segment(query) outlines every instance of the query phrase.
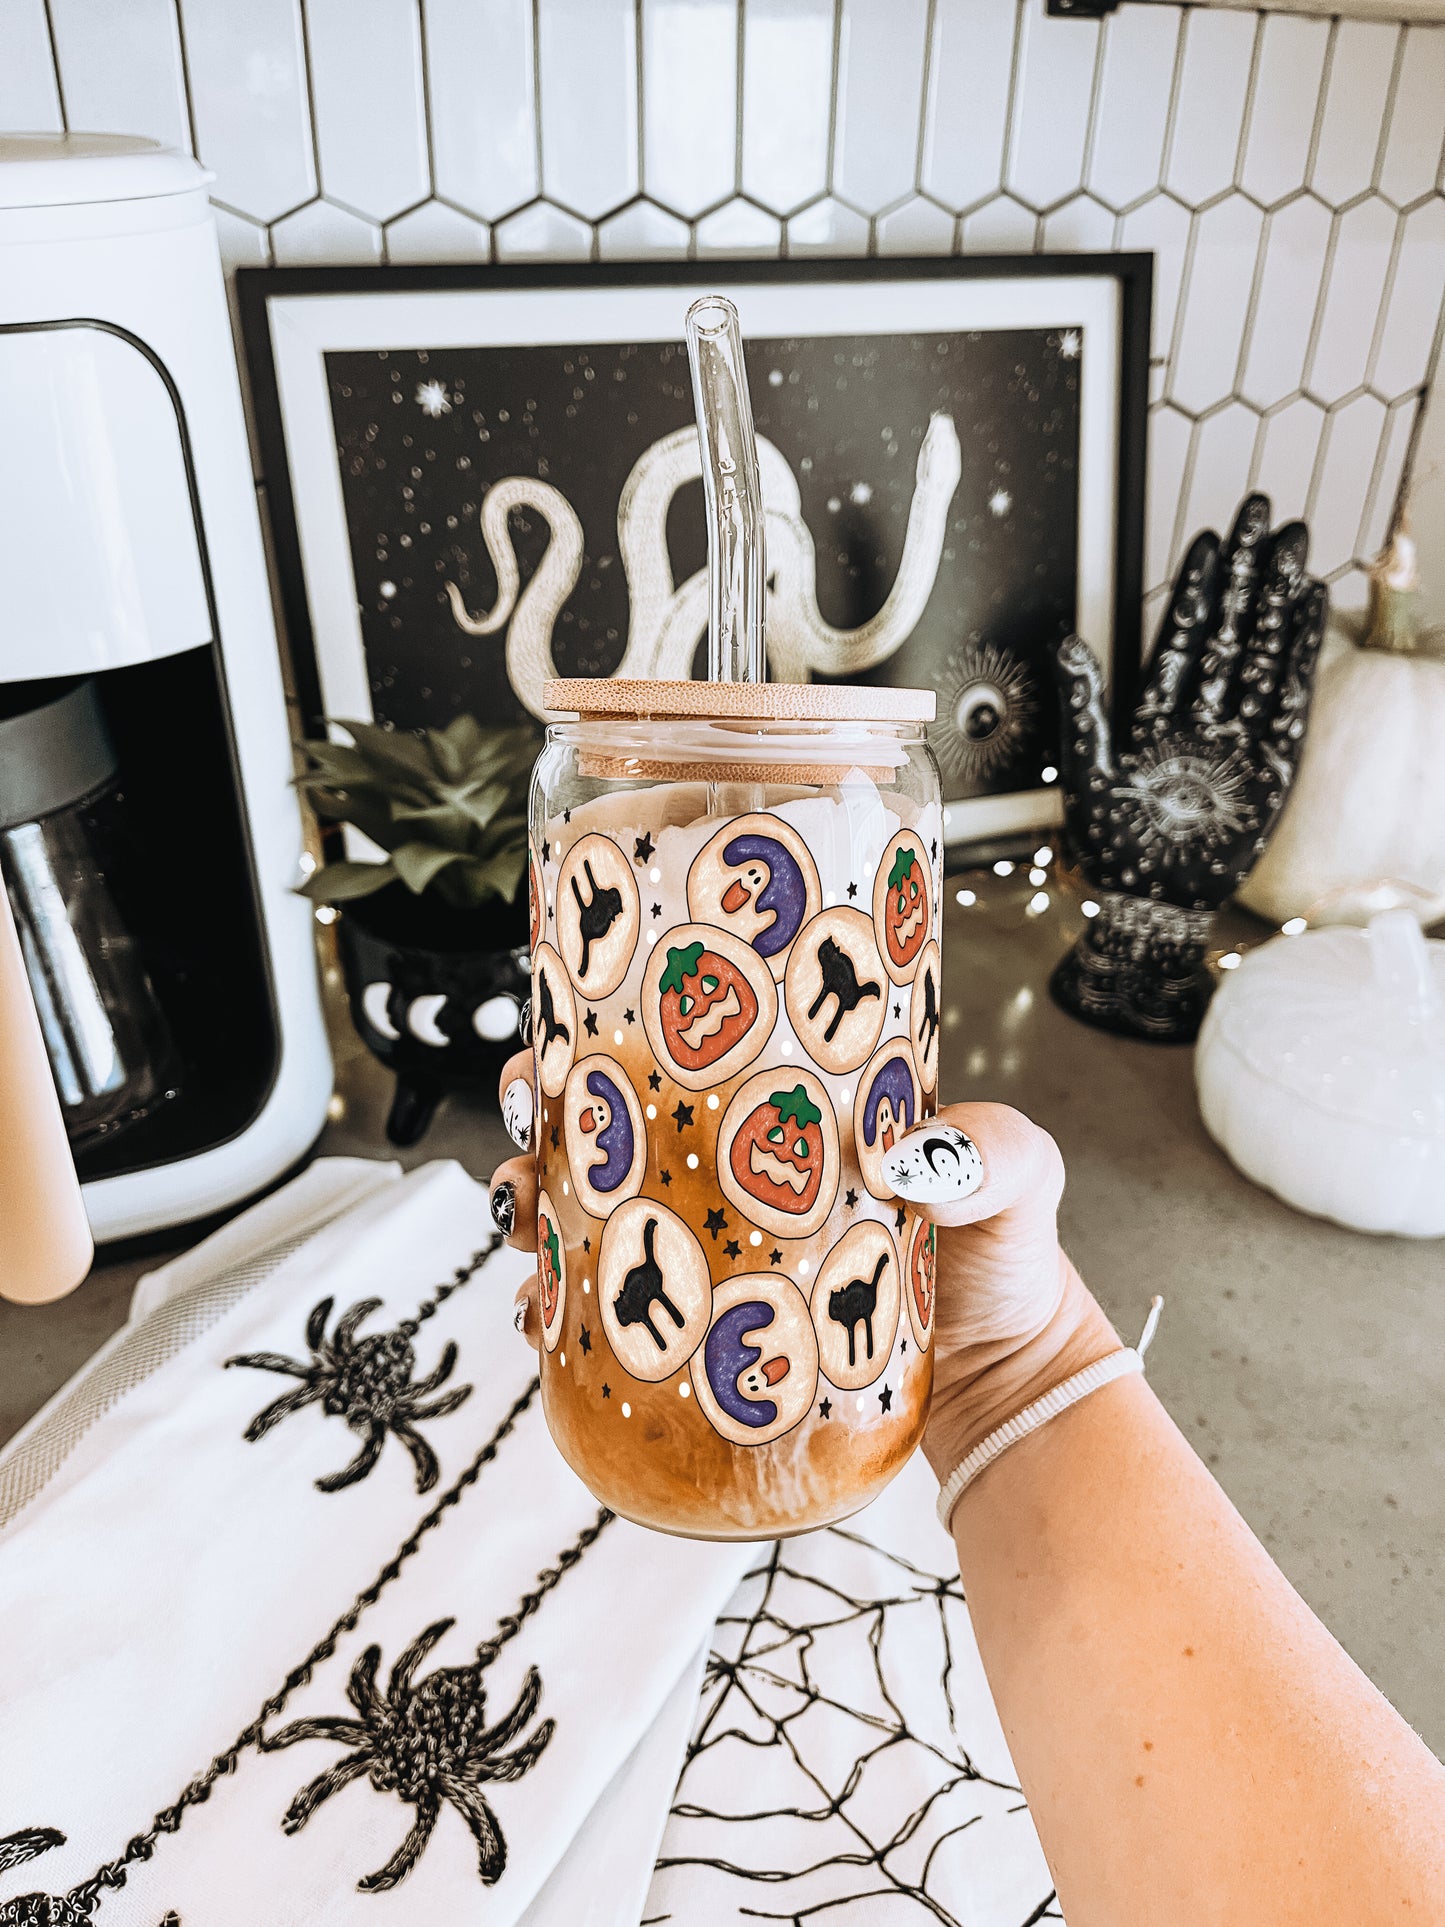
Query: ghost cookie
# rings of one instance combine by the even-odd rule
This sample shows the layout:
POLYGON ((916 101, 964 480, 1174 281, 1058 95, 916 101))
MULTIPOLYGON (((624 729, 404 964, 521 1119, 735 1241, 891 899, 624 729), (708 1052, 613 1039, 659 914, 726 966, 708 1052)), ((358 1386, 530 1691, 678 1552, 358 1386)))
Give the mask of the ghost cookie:
POLYGON ((923 949, 932 934, 932 890, 927 842, 914 831, 900 831, 886 844, 877 869, 873 897, 873 914, 880 954, 891 979, 900 985, 912 981, 923 949))
POLYGON ((938 943, 930 938, 920 954, 911 992, 909 1027, 911 1042, 921 1087, 925 1093, 935 1092, 938 1082, 938 1049, 941 1024, 941 957, 938 943))
POLYGON ((782 979, 789 948, 807 918, 817 914, 821 901, 818 874, 813 858, 800 834, 775 814, 759 813, 735 818, 716 833, 694 859, 687 880, 688 910, 695 923, 715 925, 748 945, 766 962, 775 980, 782 979))
POLYGON ((900 1264, 890 1229, 875 1220, 856 1222, 831 1249, 819 1271, 811 1296, 811 1305, 822 1373, 833 1385, 846 1390, 861 1390, 879 1378, 889 1362, 901 1310, 900 1264))
POLYGON ((534 949, 532 971, 532 1013, 533 1043, 539 1083, 544 1094, 555 1097, 562 1091, 575 1056, 577 1032, 576 1005, 568 973, 556 949, 544 942, 534 949))
POLYGON ((607 1340, 624 1369, 640 1380, 659 1383, 681 1369, 701 1342, 708 1325, 713 1295, 707 1259, 696 1237, 676 1214, 648 1199, 634 1198, 619 1206, 607 1220, 598 1259, 597 1294, 607 1340))
POLYGON ((905 1235, 905 1260, 904 1299, 910 1324, 918 1349, 927 1352, 933 1334, 936 1291, 937 1231, 933 1223, 909 1214, 905 1235))
POLYGON ((620 1204, 637 1194, 646 1170, 647 1147, 641 1107, 625 1071, 616 1061, 604 1055, 592 1055, 577 1062, 568 1076, 563 1097, 563 1120, 569 1170, 579 1206, 595 1218, 605 1218, 620 1204))
POLYGON ((954 1127, 936 1120, 904 1137, 880 1162, 880 1175, 894 1195, 913 1203, 941 1206, 962 1201, 980 1188, 984 1179, 983 1161, 971 1138, 954 1127))
POLYGON ((775 1024, 778 1004, 776 987, 767 964, 741 940, 705 926, 684 924, 666 933, 653 947, 643 974, 641 1005, 645 1032, 659 1063, 684 1088, 698 1091, 737 1075, 760 1054, 775 1024))
POLYGON ((883 1160, 905 1133, 921 1120, 921 1095, 912 1053, 906 1040, 895 1038, 881 1044, 859 1077, 854 1099, 854 1150, 866 1187, 873 1196, 891 1201, 894 1195, 883 1173, 883 1160))
POLYGON ((620 986, 636 946, 640 927, 640 900, 630 861, 616 842, 598 832, 581 836, 568 851, 559 873, 555 911, 558 945, 578 992, 589 1001, 605 997, 620 986))
POLYGON ((842 1074, 859 1068, 877 1044, 886 1017, 890 987, 879 956, 872 922, 862 911, 843 907, 826 909, 807 925, 790 952, 784 983, 784 1002, 793 1030, 812 1060, 826 1071, 842 1074))
POLYGON ((545 1189, 538 1197, 537 1249, 538 1257, 538 1301, 544 1344, 549 1352, 555 1350, 562 1333, 566 1294, 566 1256, 557 1211, 545 1189))
POLYGON ((696 1403, 715 1430, 733 1445, 764 1445, 788 1432, 811 1410, 818 1379, 818 1348, 806 1299, 787 1276, 775 1272, 734 1276, 716 1289, 706 1340, 691 1362, 690 1376, 696 1403))
POLYGON ((812 1073, 783 1067, 753 1075, 736 1091, 723 1116, 717 1142, 716 1175, 724 1196, 754 1225, 781 1238, 808 1237, 826 1221, 837 1195, 840 1167, 839 1138, 831 1100, 821 1080, 812 1073))

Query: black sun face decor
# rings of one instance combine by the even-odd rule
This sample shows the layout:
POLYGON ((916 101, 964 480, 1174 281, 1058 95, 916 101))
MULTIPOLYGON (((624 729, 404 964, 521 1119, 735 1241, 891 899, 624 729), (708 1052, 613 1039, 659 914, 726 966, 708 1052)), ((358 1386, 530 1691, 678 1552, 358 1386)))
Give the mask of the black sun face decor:
POLYGON ((1051 979, 1055 1000, 1086 1021, 1133 1036, 1187 1042, 1196 1036, 1214 984, 1203 959, 1212 917, 1253 867, 1274 825, 1297 767, 1327 610, 1327 591, 1306 574, 1308 533, 1297 521, 1270 532, 1270 502, 1256 494, 1243 501, 1227 541, 1207 530, 1190 545, 1173 590, 1145 689, 1123 744, 1114 746, 1103 708, 1101 670, 1086 643, 1069 637, 1055 649, 1068 841, 1086 879, 1100 895, 1099 912, 1051 979))

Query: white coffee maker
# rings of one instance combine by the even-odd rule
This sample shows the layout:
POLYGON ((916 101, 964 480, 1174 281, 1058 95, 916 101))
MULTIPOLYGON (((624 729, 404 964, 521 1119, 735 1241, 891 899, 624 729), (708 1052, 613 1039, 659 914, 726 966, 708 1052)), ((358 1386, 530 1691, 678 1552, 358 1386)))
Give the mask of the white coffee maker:
POLYGON ((8 788, 68 803, 89 864, 92 852, 133 969, 108 975, 64 902, 68 843, 38 827, 29 848, 53 859, 27 879, 5 869, 19 921, 49 917, 61 977, 55 981, 33 940, 26 957, 43 1024, 97 1034, 103 1070, 128 1019, 125 985, 145 984, 145 1025, 166 1042, 142 1103, 71 1140, 96 1239, 124 1238, 215 1213, 265 1186, 304 1153, 322 1128, 333 1082, 316 981, 311 906, 292 892, 302 876, 302 843, 276 637, 206 172, 192 158, 142 139, 81 135, 0 136, 0 713, 21 718, 8 788), (85 769, 108 773, 103 811, 85 789, 85 769), (28 755, 56 760, 58 771, 13 767, 28 755), (75 990, 79 1016, 57 1008, 75 990))

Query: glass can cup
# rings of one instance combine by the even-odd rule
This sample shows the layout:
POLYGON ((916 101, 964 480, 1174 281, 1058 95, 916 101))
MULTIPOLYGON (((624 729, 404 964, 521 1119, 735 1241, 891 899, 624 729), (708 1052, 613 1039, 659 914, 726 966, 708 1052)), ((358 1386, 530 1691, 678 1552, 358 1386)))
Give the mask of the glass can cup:
POLYGON ((823 1526, 863 1507, 904 1464, 922 1434, 931 1390, 935 1244, 932 1228, 891 1193, 879 1167, 897 1137, 935 1109, 941 1013, 940 933, 943 827, 937 767, 923 737, 936 701, 931 691, 854 687, 560 680, 547 685, 548 710, 578 715, 549 727, 532 788, 529 867, 543 1407, 561 1452, 601 1502, 641 1525, 704 1539, 755 1539, 823 1526))

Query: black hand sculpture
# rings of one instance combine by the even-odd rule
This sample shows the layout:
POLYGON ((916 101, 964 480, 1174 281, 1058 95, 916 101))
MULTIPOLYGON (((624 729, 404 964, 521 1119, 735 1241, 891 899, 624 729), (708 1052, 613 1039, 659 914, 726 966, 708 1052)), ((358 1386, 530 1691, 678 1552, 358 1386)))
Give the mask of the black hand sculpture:
POLYGON ((1305 574, 1309 532, 1297 521, 1270 533, 1269 499, 1257 494, 1245 498, 1226 544, 1209 530, 1193 540, 1175 583, 1148 676, 1124 749, 1115 754, 1103 708, 1101 670, 1090 648, 1075 636, 1056 645, 1054 665, 1061 712, 1061 762, 1066 834, 1080 868, 1101 899, 1099 913, 1050 980, 1055 1000, 1088 1023, 1142 1038, 1188 1042, 1196 1036, 1214 984, 1203 959, 1212 917, 1253 866, 1276 820, 1297 763, 1328 606, 1327 590, 1305 574))

